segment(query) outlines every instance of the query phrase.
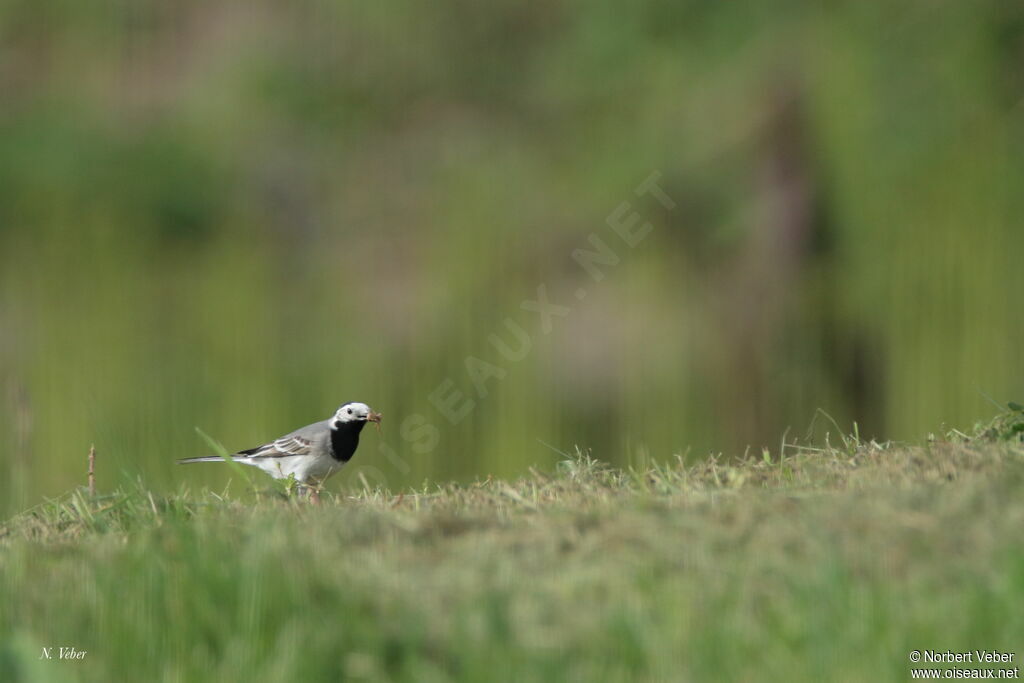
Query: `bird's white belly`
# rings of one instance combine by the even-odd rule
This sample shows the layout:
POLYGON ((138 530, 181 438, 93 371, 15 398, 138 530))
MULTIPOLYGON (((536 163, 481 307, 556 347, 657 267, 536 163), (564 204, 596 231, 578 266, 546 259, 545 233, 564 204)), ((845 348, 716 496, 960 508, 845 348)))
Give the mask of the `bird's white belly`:
POLYGON ((338 471, 345 464, 330 457, 312 458, 305 456, 281 456, 283 457, 253 459, 253 464, 276 479, 286 479, 293 475, 296 481, 304 484, 321 482, 338 471))

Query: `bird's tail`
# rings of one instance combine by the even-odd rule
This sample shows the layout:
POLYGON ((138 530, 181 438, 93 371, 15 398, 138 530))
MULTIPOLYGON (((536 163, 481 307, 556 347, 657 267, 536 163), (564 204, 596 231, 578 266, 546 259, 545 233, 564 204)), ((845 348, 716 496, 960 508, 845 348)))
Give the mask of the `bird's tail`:
MULTIPOLYGON (((224 458, 220 456, 206 456, 190 458, 178 460, 178 464, 185 464, 201 462, 223 462, 224 458)), ((233 457, 233 461, 240 461, 239 457, 233 457)))

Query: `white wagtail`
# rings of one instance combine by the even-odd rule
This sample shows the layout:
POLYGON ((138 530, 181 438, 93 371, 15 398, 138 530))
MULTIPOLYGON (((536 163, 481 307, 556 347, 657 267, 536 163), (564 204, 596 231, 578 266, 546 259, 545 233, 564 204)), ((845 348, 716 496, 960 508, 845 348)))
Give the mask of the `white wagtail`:
MULTIPOLYGON (((293 475, 296 481, 305 486, 315 488, 345 465, 353 456, 358 446, 359 434, 367 422, 380 423, 382 415, 374 412, 364 403, 353 402, 342 405, 331 418, 298 429, 269 443, 232 454, 231 458, 236 462, 256 466, 276 479, 286 479, 293 475)), ((204 456, 179 460, 181 464, 201 462, 224 462, 221 456, 204 456)))

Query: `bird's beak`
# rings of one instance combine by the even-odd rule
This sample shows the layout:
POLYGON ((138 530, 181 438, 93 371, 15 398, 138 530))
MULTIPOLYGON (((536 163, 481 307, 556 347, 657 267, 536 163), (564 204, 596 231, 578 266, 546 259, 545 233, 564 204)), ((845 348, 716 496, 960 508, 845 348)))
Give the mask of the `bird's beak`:
POLYGON ((370 411, 366 419, 369 422, 380 423, 382 419, 382 414, 370 411))

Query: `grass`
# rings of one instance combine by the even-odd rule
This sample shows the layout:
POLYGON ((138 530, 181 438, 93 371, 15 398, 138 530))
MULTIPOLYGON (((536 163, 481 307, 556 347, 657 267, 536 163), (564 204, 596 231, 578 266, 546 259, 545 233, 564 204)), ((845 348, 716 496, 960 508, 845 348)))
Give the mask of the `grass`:
POLYGON ((1013 411, 966 435, 956 432, 914 447, 861 442, 852 436, 821 448, 788 446, 783 453, 616 470, 579 454, 551 473, 534 472, 518 481, 486 480, 467 486, 444 485, 396 494, 369 489, 345 495, 324 494, 324 504, 316 507, 277 494, 233 496, 206 491, 156 498, 143 486, 90 497, 84 488, 28 511, 0 525, 0 681, 392 680, 396 681, 909 680, 912 649, 1014 651, 1024 640, 1024 544, 1024 448, 1020 436, 1024 412, 1013 411), (42 648, 64 646, 87 652, 81 661, 40 660, 42 648))

